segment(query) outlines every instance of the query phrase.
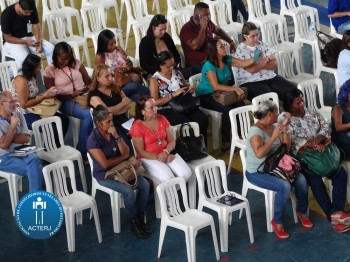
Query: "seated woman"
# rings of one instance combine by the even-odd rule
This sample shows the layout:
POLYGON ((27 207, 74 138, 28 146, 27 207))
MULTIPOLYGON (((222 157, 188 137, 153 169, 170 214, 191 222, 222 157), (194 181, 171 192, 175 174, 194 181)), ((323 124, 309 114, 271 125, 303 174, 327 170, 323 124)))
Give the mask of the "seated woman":
POLYGON ((132 148, 131 141, 127 133, 128 131, 121 125, 128 120, 127 112, 130 108, 131 100, 115 85, 111 71, 111 70, 107 65, 103 64, 98 64, 94 69, 91 83, 90 88, 88 95, 88 105, 95 109, 100 104, 108 108, 111 112, 113 116, 113 122, 119 133, 130 148, 132 148))
POLYGON ((47 66, 44 73, 44 83, 47 90, 54 86, 59 92, 57 98, 63 102, 59 110, 65 115, 75 117, 81 119, 80 124, 79 140, 76 148, 81 152, 83 158, 86 162, 87 158, 86 144, 87 139, 93 128, 93 125, 89 109, 82 108, 74 99, 79 96, 84 94, 87 90, 87 86, 91 80, 83 64, 78 60, 74 58, 73 51, 70 45, 65 42, 60 42, 55 45, 53 53, 53 63, 47 66))
MULTIPOLYGON (((147 30, 146 36, 142 38, 139 46, 140 62, 141 67, 145 70, 150 77, 158 70, 158 62, 157 58, 160 52, 164 51, 168 51, 172 53, 174 57, 174 65, 179 68, 181 65, 181 60, 180 55, 171 36, 166 32, 167 28, 167 20, 164 15, 160 14, 156 14, 152 19, 149 26, 147 30)), ((194 74, 190 68, 180 70, 183 74, 186 80, 187 79, 194 74)))
POLYGON ((331 139, 339 148, 343 149, 346 155, 346 159, 349 160, 350 154, 350 103, 349 99, 350 91, 350 80, 347 80, 340 88, 338 95, 338 103, 333 107, 332 112, 332 120, 331 124, 332 132, 331 139))
MULTIPOLYGON (((108 65, 111 69, 111 72, 114 74, 115 69, 118 67, 132 67, 132 63, 130 59, 128 59, 126 53, 121 47, 116 45, 116 40, 115 36, 113 32, 107 29, 101 31, 98 37, 97 50, 95 61, 95 65, 104 64, 108 65)), ((132 80, 121 87, 123 92, 130 98, 135 101, 141 96, 145 95, 149 95, 149 91, 147 87, 141 84, 137 81, 132 80)), ((141 81, 143 79, 136 79, 141 81)))
POLYGON ((157 108, 155 100, 148 96, 143 96, 136 101, 135 114, 135 120, 129 132, 131 136, 137 154, 137 158, 141 159, 144 167, 148 172, 150 174, 162 182, 166 181, 177 176, 183 177, 187 181, 191 178, 192 172, 180 155, 171 153, 175 148, 175 140, 171 129, 170 124, 164 116, 157 114, 157 108))
POLYGON ((289 119, 287 115, 282 124, 274 125, 277 121, 278 111, 276 104, 269 100, 267 100, 260 103, 254 113, 254 117, 258 120, 254 126, 249 130, 246 143, 247 149, 247 160, 246 177, 249 182, 259 187, 274 191, 276 192, 275 196, 274 211, 274 217, 271 223, 276 234, 280 238, 288 238, 290 234, 285 231, 283 226, 286 204, 290 194, 291 186, 295 186, 295 191, 298 202, 297 207, 297 213, 304 227, 312 227, 313 224, 307 215, 308 203, 308 187, 304 176, 300 172, 292 185, 289 181, 267 174, 262 174, 258 172, 259 166, 263 163, 267 156, 275 152, 282 143, 286 144, 289 149, 291 145, 290 134, 287 132, 289 123, 289 119))
MULTIPOLYGON (((52 87, 44 92, 40 93, 39 86, 38 87, 37 77, 40 72, 42 65, 41 58, 37 55, 33 54, 29 54, 25 59, 22 65, 22 74, 17 75, 13 81, 12 86, 10 90, 15 100, 18 100, 17 105, 17 111, 23 114, 25 118, 27 123, 28 129, 32 130, 32 123, 42 118, 37 114, 32 113, 26 110, 26 108, 38 105, 44 100, 50 98, 54 98, 60 92, 56 87, 52 87)), ((55 115, 59 117, 62 122, 63 134, 65 135, 67 131, 69 124, 69 118, 65 115, 56 111, 55 115)))
POLYGON ((342 38, 342 50, 339 55, 337 65, 337 74, 339 87, 341 87, 346 81, 350 79, 350 30, 347 30, 344 34, 342 38))
POLYGON ((222 126, 221 130, 222 136, 222 150, 227 151, 231 145, 231 125, 229 115, 229 111, 234 108, 240 107, 246 105, 243 101, 244 93, 239 87, 235 86, 231 66, 248 66, 253 63, 253 59, 251 59, 244 61, 234 58, 227 54, 225 42, 219 38, 216 38, 208 41, 206 52, 207 54, 207 60, 204 64, 202 70, 202 78, 196 90, 196 94, 199 98, 202 107, 223 113, 222 118, 222 126), (224 106, 214 100, 212 94, 216 91, 223 91, 236 92, 240 101, 234 104, 228 106, 224 106))
POLYGON ((270 92, 276 92, 281 100, 286 92, 287 92, 297 88, 296 84, 289 81, 280 76, 275 74, 273 70, 277 67, 277 61, 271 49, 269 49, 267 45, 259 40, 259 34, 258 29, 254 23, 250 22, 246 22, 242 28, 242 32, 243 42, 239 44, 235 53, 235 57, 245 60, 250 59, 258 54, 262 58, 248 66, 242 66, 235 68, 237 77, 237 83, 240 87, 242 85, 248 88, 248 99, 251 100, 256 96, 270 92))
MULTIPOLYGON (((288 111, 291 115, 291 119, 289 125, 289 131, 291 135, 291 147, 292 153, 296 155, 301 148, 307 148, 316 152, 319 151, 323 152, 326 146, 322 143, 325 138, 330 138, 331 132, 329 125, 325 119, 316 110, 310 109, 305 109, 301 91, 297 89, 294 89, 286 94, 283 100, 283 105, 285 112, 280 115, 279 122, 285 121, 288 111)), ((321 177, 311 172, 305 172, 302 165, 302 170, 307 182, 311 189, 316 200, 326 215, 328 220, 331 222, 336 232, 345 232, 350 230, 350 216, 344 212, 344 208, 346 199, 347 181, 347 173, 343 167, 341 167, 337 175, 333 176, 332 181, 332 185, 333 189, 332 194, 332 203, 330 199, 323 181, 321 177)))
POLYGON ((134 190, 121 182, 110 179, 105 179, 105 173, 110 169, 122 162, 124 160, 130 157, 130 149, 119 134, 117 130, 113 125, 112 114, 107 108, 99 104, 93 111, 93 120, 96 126, 90 135, 87 142, 87 147, 93 161, 93 175, 99 184, 116 191, 122 194, 126 211, 132 225, 132 230, 139 238, 143 239, 147 238, 152 231, 145 221, 145 214, 149 193, 149 184, 143 176, 138 176, 137 185, 137 196, 135 200, 134 190))
POLYGON ((181 96, 187 92, 191 94, 195 91, 185 80, 182 74, 178 70, 174 69, 174 63, 175 63, 173 55, 168 51, 163 51, 159 53, 158 60, 158 70, 150 80, 150 92, 157 105, 159 113, 165 116, 171 125, 175 125, 194 121, 198 123, 200 130, 206 141, 207 137, 208 117, 198 108, 189 113, 179 113, 174 111, 168 104, 174 97, 181 96))

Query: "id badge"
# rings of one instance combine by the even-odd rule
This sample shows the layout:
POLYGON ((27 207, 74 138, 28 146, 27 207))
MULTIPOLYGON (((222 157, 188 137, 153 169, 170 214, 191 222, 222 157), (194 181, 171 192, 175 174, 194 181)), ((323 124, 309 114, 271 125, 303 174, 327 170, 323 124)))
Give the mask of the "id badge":
POLYGON ((32 22, 31 24, 30 19, 27 24, 27 33, 32 33, 32 22))

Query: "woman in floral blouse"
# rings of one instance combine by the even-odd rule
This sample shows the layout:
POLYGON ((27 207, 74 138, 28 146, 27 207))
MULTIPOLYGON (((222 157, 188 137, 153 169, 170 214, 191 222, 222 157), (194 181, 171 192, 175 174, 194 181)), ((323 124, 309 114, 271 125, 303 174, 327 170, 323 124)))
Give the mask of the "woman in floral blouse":
MULTIPOLYGON (((323 152, 325 149, 324 140, 330 137, 331 133, 330 126, 320 113, 312 109, 306 109, 304 106, 304 102, 301 91, 297 89, 295 89, 290 92, 286 93, 283 101, 283 105, 285 112, 281 114, 278 120, 279 123, 283 123, 286 117, 286 112, 291 113, 291 119, 289 125, 289 131, 291 135, 292 145, 291 149, 293 154, 297 154, 302 148, 307 148, 316 152, 317 151, 323 152)), ((336 232, 345 232, 350 230, 350 216, 344 212, 347 184, 347 174, 344 168, 341 167, 337 175, 333 176, 332 181, 333 190, 332 193, 332 202, 329 197, 322 178, 314 173, 302 170, 302 172, 306 178, 316 200, 326 215, 328 220, 331 222, 336 232)))
POLYGON ((198 123, 200 130, 206 141, 207 135, 208 120, 206 115, 198 108, 189 113, 178 113, 173 110, 168 103, 175 97, 188 93, 192 94, 194 90, 185 80, 182 74, 176 69, 174 69, 175 63, 172 53, 168 51, 161 51, 158 56, 158 71, 150 79, 150 90, 151 96, 155 99, 158 109, 158 113, 163 115, 167 118, 171 125, 175 125, 193 121, 198 123))

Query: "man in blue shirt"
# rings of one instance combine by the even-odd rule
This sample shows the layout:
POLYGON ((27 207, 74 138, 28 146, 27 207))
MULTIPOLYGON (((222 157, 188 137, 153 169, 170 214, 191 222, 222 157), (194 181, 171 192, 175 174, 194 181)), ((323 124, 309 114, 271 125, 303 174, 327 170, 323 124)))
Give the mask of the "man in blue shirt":
POLYGON ((343 35, 346 31, 350 29, 350 3, 349 1, 341 0, 329 0, 328 5, 328 17, 332 19, 332 23, 338 33, 343 35))

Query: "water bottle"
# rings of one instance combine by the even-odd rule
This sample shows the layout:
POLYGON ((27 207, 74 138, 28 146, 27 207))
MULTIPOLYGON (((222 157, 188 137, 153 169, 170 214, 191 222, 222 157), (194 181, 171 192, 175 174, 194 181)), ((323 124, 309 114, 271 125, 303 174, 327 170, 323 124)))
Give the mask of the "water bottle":
POLYGON ((316 34, 315 24, 314 21, 310 21, 309 29, 310 37, 311 37, 313 38, 316 34))

